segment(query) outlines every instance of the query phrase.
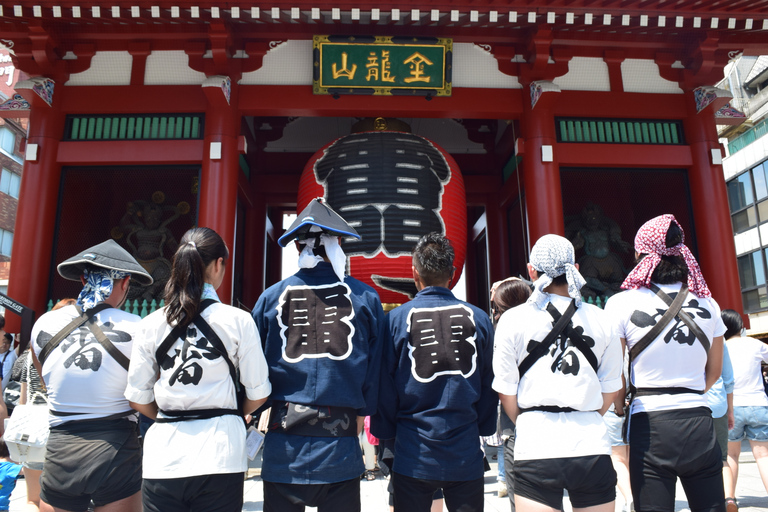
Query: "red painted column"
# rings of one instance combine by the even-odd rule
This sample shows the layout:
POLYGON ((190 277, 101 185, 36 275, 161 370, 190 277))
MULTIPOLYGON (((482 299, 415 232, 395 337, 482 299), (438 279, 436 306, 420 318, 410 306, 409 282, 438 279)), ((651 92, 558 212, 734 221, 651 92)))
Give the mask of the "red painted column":
MULTIPOLYGON (((561 192, 561 184, 559 166, 557 159, 557 146, 554 116, 554 104, 559 96, 558 92, 548 92, 543 95, 532 109, 529 95, 523 94, 522 136, 524 140, 524 150, 522 163, 524 188, 528 227, 531 247, 544 234, 555 234, 564 235, 564 219, 561 192), (542 148, 550 144, 553 148, 553 162, 542 162, 542 148)), ((524 90, 528 90, 528 84, 524 84, 524 90)))
MULTIPOLYGON (((32 105, 27 144, 38 144, 38 158, 36 162, 26 161, 21 182, 11 259, 12 263, 8 291, 10 297, 34 309, 37 317, 45 313, 52 260, 52 253, 61 177, 61 166, 57 161, 58 144, 64 133, 65 114, 55 107, 61 104, 61 92, 57 89, 52 107, 47 105, 30 91, 23 91, 32 105)), ((6 330, 17 333, 20 326, 20 318, 13 314, 8 314, 6 330)))
POLYGON ((687 92, 685 100, 688 106, 688 116, 684 121, 684 127, 686 140, 690 147, 693 163, 688 173, 700 266, 714 298, 723 309, 728 308, 741 312, 743 308, 729 206, 722 165, 712 165, 711 149, 720 149, 711 106, 697 114, 693 93, 687 92))
MULTIPOLYGON (((239 155, 237 147, 237 138, 240 132, 241 115, 237 107, 237 85, 232 83, 230 103, 228 103, 220 87, 204 87, 204 91, 208 99, 209 105, 206 111, 203 160, 200 187, 198 226, 208 227, 216 231, 224 240, 230 250, 231 257, 234 249, 239 165, 239 155), (211 143, 221 143, 221 158, 211 159, 211 143)), ((219 298, 226 303, 231 303, 232 295, 232 274, 233 264, 229 261, 223 284, 218 290, 219 298)))

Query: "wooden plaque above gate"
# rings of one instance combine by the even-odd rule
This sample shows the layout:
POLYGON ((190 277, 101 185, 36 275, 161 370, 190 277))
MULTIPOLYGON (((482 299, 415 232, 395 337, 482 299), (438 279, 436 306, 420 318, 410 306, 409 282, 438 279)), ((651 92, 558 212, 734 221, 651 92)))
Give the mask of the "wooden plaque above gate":
POLYGON ((314 36, 313 53, 313 89, 315 94, 357 94, 390 95, 451 96, 452 39, 394 37, 314 36))

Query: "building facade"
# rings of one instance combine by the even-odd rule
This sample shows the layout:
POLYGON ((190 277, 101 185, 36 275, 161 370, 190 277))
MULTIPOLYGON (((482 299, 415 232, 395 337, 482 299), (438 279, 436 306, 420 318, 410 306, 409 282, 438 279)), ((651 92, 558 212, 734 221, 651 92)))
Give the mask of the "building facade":
MULTIPOLYGON (((136 254, 161 279, 176 241, 190 225, 206 225, 220 232, 232 250, 233 262, 219 296, 250 308, 264 287, 280 278, 277 244, 283 214, 296 209, 301 172, 313 155, 369 118, 411 132, 442 147, 462 171, 466 194, 468 300, 486 306, 490 282, 524 272, 529 248, 544 233, 559 233, 573 239, 596 301, 614 292, 633 259, 631 245, 636 228, 656 214, 675 213, 720 305, 742 311, 742 293, 715 116, 732 98, 726 89, 714 87, 734 52, 747 56, 766 53, 768 1, 723 2, 715 0, 671 5, 663 1, 550 2, 541 8, 524 1, 437 3, 284 3, 216 2, 180 7, 164 0, 53 6, 19 0, 0 9, 0 32, 16 66, 30 76, 16 87, 28 107, 29 131, 13 249, 14 268, 8 294, 41 312, 48 301, 76 294, 75 287, 55 276, 54 264, 110 236, 136 254)), ((137 298, 156 299, 159 289, 135 290, 137 298)))

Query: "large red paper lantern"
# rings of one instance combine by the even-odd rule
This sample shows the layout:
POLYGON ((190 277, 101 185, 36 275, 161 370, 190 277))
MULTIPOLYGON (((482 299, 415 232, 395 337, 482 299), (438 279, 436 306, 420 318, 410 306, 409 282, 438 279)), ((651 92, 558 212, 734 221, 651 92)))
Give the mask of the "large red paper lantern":
POLYGON ((298 211, 302 211, 314 197, 323 197, 332 208, 357 230, 363 239, 358 241, 351 238, 344 241, 342 247, 350 259, 350 274, 376 288, 383 303, 404 303, 416 293, 411 270, 411 251, 418 239, 425 234, 434 231, 445 234, 454 246, 456 271, 453 284, 459 279, 466 255, 467 228, 465 187, 460 170, 451 156, 436 144, 422 137, 408 133, 389 131, 373 131, 353 134, 338 139, 317 152, 307 163, 301 176, 298 197, 298 211))

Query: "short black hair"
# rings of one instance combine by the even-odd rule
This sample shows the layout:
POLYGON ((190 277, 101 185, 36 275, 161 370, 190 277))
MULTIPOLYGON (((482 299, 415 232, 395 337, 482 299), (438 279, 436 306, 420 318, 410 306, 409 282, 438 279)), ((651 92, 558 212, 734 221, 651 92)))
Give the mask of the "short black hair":
POLYGON ((0 329, 4 329, 5 325, 5 320, 4 315, 0 315, 0 329))
POLYGON ((730 309, 726 309, 721 311, 721 317, 727 329, 724 336, 726 340, 739 335, 743 329, 743 321, 740 314, 734 310, 730 309))
POLYGON ((451 278, 454 268, 455 251, 451 243, 446 237, 439 233, 435 232, 431 232, 421 237, 412 251, 413 257, 413 263, 423 283, 427 286, 437 286, 442 285, 451 278))
MULTIPOLYGON (((562 286, 567 284, 567 275, 564 273, 555 277, 552 281, 552 285, 558 286, 562 286)), ((546 273, 533 269, 535 270, 537 274, 537 278, 540 277, 546 273)))
POLYGON ((10 457, 10 453, 8 448, 3 438, 0 438, 0 458, 8 458, 10 457))

